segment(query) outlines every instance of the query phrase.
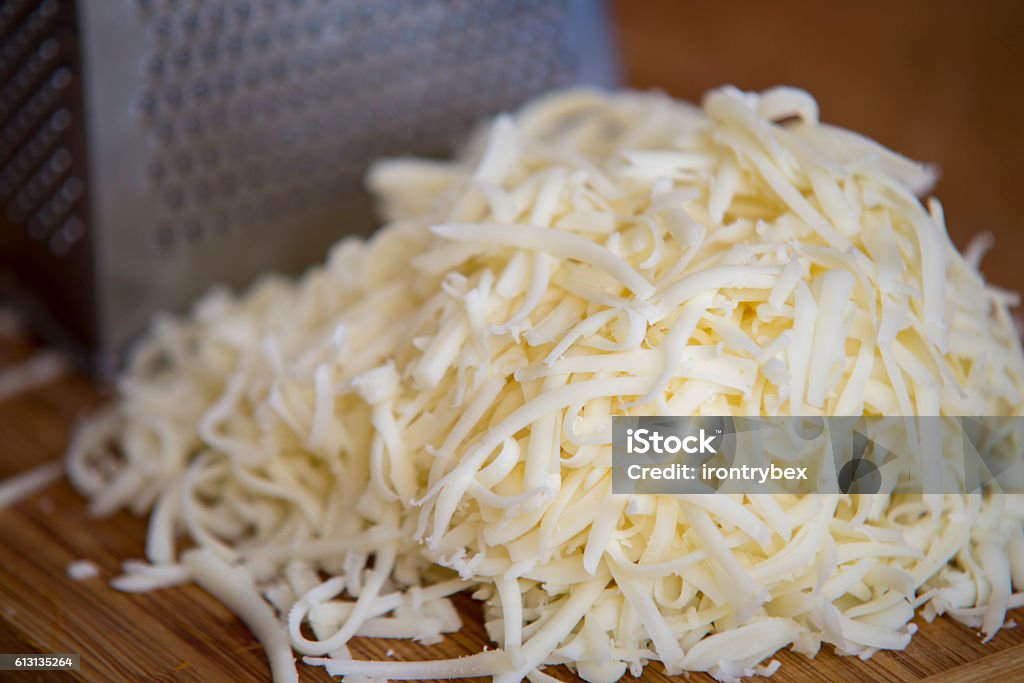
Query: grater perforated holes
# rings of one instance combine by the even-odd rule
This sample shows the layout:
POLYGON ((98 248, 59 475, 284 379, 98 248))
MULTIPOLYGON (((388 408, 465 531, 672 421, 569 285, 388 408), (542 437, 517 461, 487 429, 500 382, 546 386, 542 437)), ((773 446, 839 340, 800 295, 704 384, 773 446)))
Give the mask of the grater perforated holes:
POLYGON ((192 160, 187 151, 179 152, 175 160, 175 169, 178 174, 188 174, 192 166, 192 160))
POLYGON ((287 63, 282 59, 277 59, 270 67, 270 74, 272 79, 277 82, 280 83, 288 79, 289 75, 289 69, 287 63))
POLYGON ((147 174, 150 180, 156 182, 162 181, 166 177, 167 173, 163 160, 159 158, 154 158, 149 163, 147 167, 147 174))
POLYGON ((84 223, 76 217, 71 217, 65 221, 61 228, 52 234, 49 241, 49 246, 52 253, 58 256, 65 256, 70 252, 75 243, 83 237, 85 232, 84 223))
POLYGON ((59 2, 56 0, 45 0, 39 6, 37 10, 29 19, 28 23, 30 28, 40 28, 47 21, 52 19, 59 9, 59 2))
POLYGON ((209 203, 213 197, 212 191, 209 185, 203 180, 194 182, 192 188, 193 192, 194 202, 200 205, 205 205, 209 203))
POLYGON ((229 171, 220 175, 218 179, 218 184, 219 190, 222 196, 228 199, 232 198, 236 193, 238 189, 237 179, 234 173, 229 171))
POLYGON ((211 144, 200 149, 200 157, 203 165, 209 168, 214 168, 219 165, 220 155, 215 145, 211 144))
POLYGON ((221 235, 227 233, 231 227, 226 215, 221 210, 215 210, 207 213, 207 221, 209 228, 210 235, 221 235))
POLYGON ((209 93, 209 86, 205 78, 200 78, 194 82, 191 88, 191 97, 196 103, 201 105, 206 100, 209 93))
POLYGON ((170 251, 174 245, 176 232, 173 226, 164 223, 159 225, 156 230, 156 245, 159 252, 166 253, 170 251))
POLYGON ((251 16, 252 10, 248 1, 246 0, 237 0, 234 4, 233 12, 236 20, 240 23, 247 23, 251 16))
POLYGON ((254 51, 260 53, 264 52, 269 48, 271 41, 270 31, 265 28, 260 28, 255 33, 252 39, 251 44, 254 51))
POLYGON ((23 12, 27 6, 28 0, 8 0, 2 5, 0 5, 0 33, 6 33, 11 29, 19 14, 23 12))
POLYGON ((192 57, 191 50, 187 47, 179 47, 174 51, 173 58, 175 71, 179 74, 189 71, 192 65, 192 57))
POLYGON ((149 132, 149 142, 152 147, 160 148, 173 142, 175 136, 173 127, 166 123, 160 121, 153 124, 149 132))
POLYGON ((224 23, 224 8, 216 4, 209 4, 203 7, 206 11, 205 15, 201 14, 200 19, 203 28, 209 32, 215 34, 220 31, 224 23))
POLYGON ((164 202, 169 209, 176 210, 182 207, 184 200, 184 194, 181 188, 177 186, 172 186, 167 188, 164 194, 164 202))
POLYGON ((151 80, 158 80, 164 77, 166 65, 162 54, 151 54, 143 61, 143 75, 151 80))
POLYGON ((7 207, 7 216, 13 223, 23 223, 28 220, 32 212, 44 197, 53 191, 55 185, 70 168, 72 160, 71 154, 64 148, 54 153, 30 178, 14 195, 7 207))
POLYGON ((314 42, 320 40, 323 34, 324 28, 323 24, 313 18, 305 23, 305 37, 306 39, 314 42))
POLYGON ((164 43, 170 38, 172 31, 172 27, 170 19, 166 17, 161 17, 149 27, 149 35, 151 39, 159 43, 164 43))
POLYGON ((226 44, 227 52, 227 56, 229 60, 239 60, 243 55, 244 49, 244 42, 240 35, 236 34, 229 37, 226 44))
POLYGON ((36 167, 55 142, 59 134, 66 129, 70 122, 70 113, 64 108, 54 113, 46 124, 39 129, 17 153, 15 157, 5 166, 0 174, 0 201, 6 200, 25 179, 30 170, 36 167))
POLYGON ((286 48, 292 47, 295 43, 298 36, 298 30, 296 26, 293 22, 285 22, 280 28, 279 33, 279 37, 281 45, 286 48))
POLYGON ((217 79, 217 87, 221 96, 229 96, 235 91, 235 78, 233 72, 223 72, 217 79))
POLYGON ((221 106, 217 105, 213 109, 209 110, 206 118, 210 131, 214 133, 221 131, 227 127, 228 117, 226 110, 221 106))
POLYGON ((45 225, 37 217, 29 221, 26 228, 27 233, 31 239, 37 241, 45 239, 49 231, 49 227, 45 225))
POLYGON ((56 72, 39 88, 33 93, 11 117, 7 125, 3 128, 2 135, 3 142, 6 143, 6 149, 0 147, 0 157, 7 156, 11 147, 24 137, 45 113, 53 107, 61 90, 70 82, 70 71, 63 67, 56 72))
POLYGON ((256 64, 246 69, 245 76, 244 78, 246 87, 251 91, 257 89, 262 84, 264 76, 262 68, 256 64))
POLYGON ((72 176, 65 180, 59 191, 59 197, 69 205, 75 202, 81 197, 84 190, 84 184, 79 178, 72 176))
POLYGON ((194 216, 191 216, 184 219, 182 226, 183 233, 186 239, 192 242, 197 242, 202 238, 203 234, 202 224, 199 219, 194 216))
POLYGON ((78 216, 72 216, 66 220, 62 228, 65 240, 73 244, 85 236, 85 224, 78 216))
POLYGON ((182 95, 180 87, 176 84, 172 84, 164 88, 162 95, 163 102, 166 106, 177 109, 182 103, 182 95))
POLYGON ((134 111, 137 116, 146 120, 151 119, 157 107, 157 99, 155 95, 152 91, 146 91, 136 99, 134 106, 134 111))
POLYGON ((192 38, 199 31, 201 24, 199 11, 195 9, 186 12, 182 15, 181 22, 181 29, 186 36, 192 38))
POLYGON ((53 153, 47 162, 48 172, 55 176, 60 174, 71 167, 73 161, 73 157, 70 151, 65 148, 60 148, 53 153))
POLYGON ((29 235, 34 239, 43 239, 50 233, 60 220, 64 218, 70 208, 70 203, 58 195, 51 198, 42 204, 29 220, 28 227, 29 235))
POLYGON ((200 54, 204 64, 207 67, 215 65, 218 61, 220 53, 217 43, 213 40, 202 45, 200 49, 200 54))
POLYGON ((59 43, 54 39, 47 39, 38 47, 0 91, 0 119, 6 117, 15 106, 19 102, 25 97, 27 93, 48 67, 52 67, 52 63, 59 53, 59 43))
POLYGON ((186 138, 196 138, 202 134, 202 124, 200 118, 194 114, 184 116, 181 122, 181 130, 186 138))

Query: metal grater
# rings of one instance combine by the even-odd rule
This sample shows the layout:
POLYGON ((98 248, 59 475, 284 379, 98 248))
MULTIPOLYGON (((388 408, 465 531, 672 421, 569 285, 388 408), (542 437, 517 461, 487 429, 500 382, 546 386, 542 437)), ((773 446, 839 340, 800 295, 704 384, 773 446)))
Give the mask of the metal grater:
POLYGON ((394 154, 443 155, 475 122, 548 89, 573 83, 612 85, 615 74, 603 4, 587 0, 27 0, 0 2, 0 245, 5 282, 35 295, 57 328, 96 358, 108 357, 137 335, 157 308, 180 309, 215 281, 238 287, 267 269, 294 272, 323 257, 326 247, 345 234, 372 230, 373 216, 360 178, 371 159, 394 154))

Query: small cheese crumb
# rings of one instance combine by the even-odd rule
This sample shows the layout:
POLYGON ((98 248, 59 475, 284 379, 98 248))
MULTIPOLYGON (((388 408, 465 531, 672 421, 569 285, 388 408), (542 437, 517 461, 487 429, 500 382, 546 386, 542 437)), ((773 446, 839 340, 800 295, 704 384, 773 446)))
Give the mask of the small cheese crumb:
POLYGON ((98 577, 100 575, 100 571, 97 565, 91 561, 87 560, 76 560, 68 564, 66 571, 67 575, 72 579, 76 581, 82 581, 98 577))

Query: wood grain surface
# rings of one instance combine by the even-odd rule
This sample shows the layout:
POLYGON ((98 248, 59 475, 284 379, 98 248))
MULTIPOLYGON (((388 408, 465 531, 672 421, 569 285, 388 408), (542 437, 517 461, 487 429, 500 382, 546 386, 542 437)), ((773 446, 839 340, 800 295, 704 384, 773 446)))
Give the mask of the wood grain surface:
MULTIPOLYGON (((268 681, 269 671, 261 647, 237 618, 194 585, 146 594, 123 594, 112 589, 105 582, 117 574, 122 560, 143 557, 146 521, 124 513, 100 521, 87 516, 85 501, 63 480, 14 507, 0 512, 0 653, 80 653, 80 672, 0 674, 2 681, 268 681), (101 577, 76 582, 65 575, 68 563, 85 558, 99 565, 101 577)), ((921 629, 904 652, 883 652, 866 661, 835 655, 828 646, 813 661, 787 651, 778 654, 783 666, 772 680, 781 683, 869 680, 894 682, 923 680, 952 681, 1024 680, 1024 629, 1006 629, 984 646, 975 632, 946 618, 930 624, 917 620, 921 629)), ((102 393, 83 377, 72 376, 0 404, 0 479, 61 456, 74 421, 103 399, 102 393)), ((412 642, 358 638, 350 646, 355 657, 382 659, 391 649, 396 659, 409 660, 464 656, 478 652, 487 644, 478 604, 461 594, 456 601, 466 624, 462 631, 447 637, 439 646, 425 647, 412 642)), ((0 369, 17 362, 33 352, 29 343, 0 342, 0 369)), ((330 681, 322 670, 300 666, 301 681, 330 681)), ((644 681, 669 681, 657 664, 645 670, 644 681)), ((564 669, 547 670, 562 681, 579 680, 564 669)), ((693 673, 692 683, 711 683, 711 677, 693 673)))
MULTIPOLYGON (((1024 270, 1018 263, 1024 247, 1024 194, 1017 185, 1024 176, 1024 42, 1017 37, 1024 20, 1024 3, 939 1, 838 3, 801 0, 777 3, 620 0, 613 3, 627 82, 695 100, 706 89, 729 81, 747 89, 785 83, 809 88, 820 100, 824 119, 861 130, 916 158, 940 164, 943 175, 937 191, 946 206, 951 232, 962 247, 976 231, 992 230, 1000 247, 986 260, 985 271, 992 280, 1011 289, 1024 290, 1024 270)), ((0 674, 4 681, 264 681, 270 674, 261 649, 240 621, 194 585, 143 595, 120 594, 106 585, 124 559, 142 557, 146 522, 124 513, 102 521, 87 517, 84 502, 64 480, 10 510, 0 511, 0 652, 50 653, 77 652, 83 656, 80 672, 0 674), (75 559, 90 559, 101 568, 101 578, 76 582, 65 576, 66 565, 75 559)), ((834 655, 826 646, 814 661, 785 651, 778 656, 783 665, 773 681, 958 681, 1024 680, 1024 629, 1005 630, 986 646, 973 631, 944 618, 930 624, 918 620, 920 631, 905 652, 881 652, 868 661, 834 655)), ((75 418, 102 400, 102 392, 82 377, 73 376, 0 405, 0 478, 60 456, 75 418)), ((351 648, 357 657, 385 657, 390 649, 401 660, 472 654, 486 645, 479 609, 467 596, 458 597, 467 627, 432 648, 403 641, 357 639, 351 648)), ((4 342, 0 344, 0 369, 32 353, 29 343, 4 342)), ((300 667, 302 681, 330 680, 321 670, 300 667)), ((643 680, 670 680, 652 665, 643 680)), ((564 670, 549 671, 561 680, 575 680, 564 670)), ((698 673, 689 680, 701 683, 712 679, 698 673)))

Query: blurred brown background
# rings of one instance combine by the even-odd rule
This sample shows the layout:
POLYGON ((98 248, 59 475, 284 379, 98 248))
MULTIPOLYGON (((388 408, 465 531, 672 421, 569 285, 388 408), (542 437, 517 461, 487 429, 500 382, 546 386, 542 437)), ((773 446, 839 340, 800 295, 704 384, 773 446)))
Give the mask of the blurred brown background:
POLYGON ((972 235, 987 229, 996 235, 996 249, 987 256, 982 267, 990 282, 1024 292, 1024 166, 1024 1, 1011 0, 870 0, 855 2, 788 0, 782 2, 615 0, 612 5, 623 55, 625 81, 633 87, 658 89, 695 102, 706 89, 730 82, 744 89, 760 89, 781 83, 805 88, 817 97, 824 120, 860 131, 915 159, 939 164, 942 176, 935 192, 945 206, 948 226, 957 245, 963 248, 972 235))

